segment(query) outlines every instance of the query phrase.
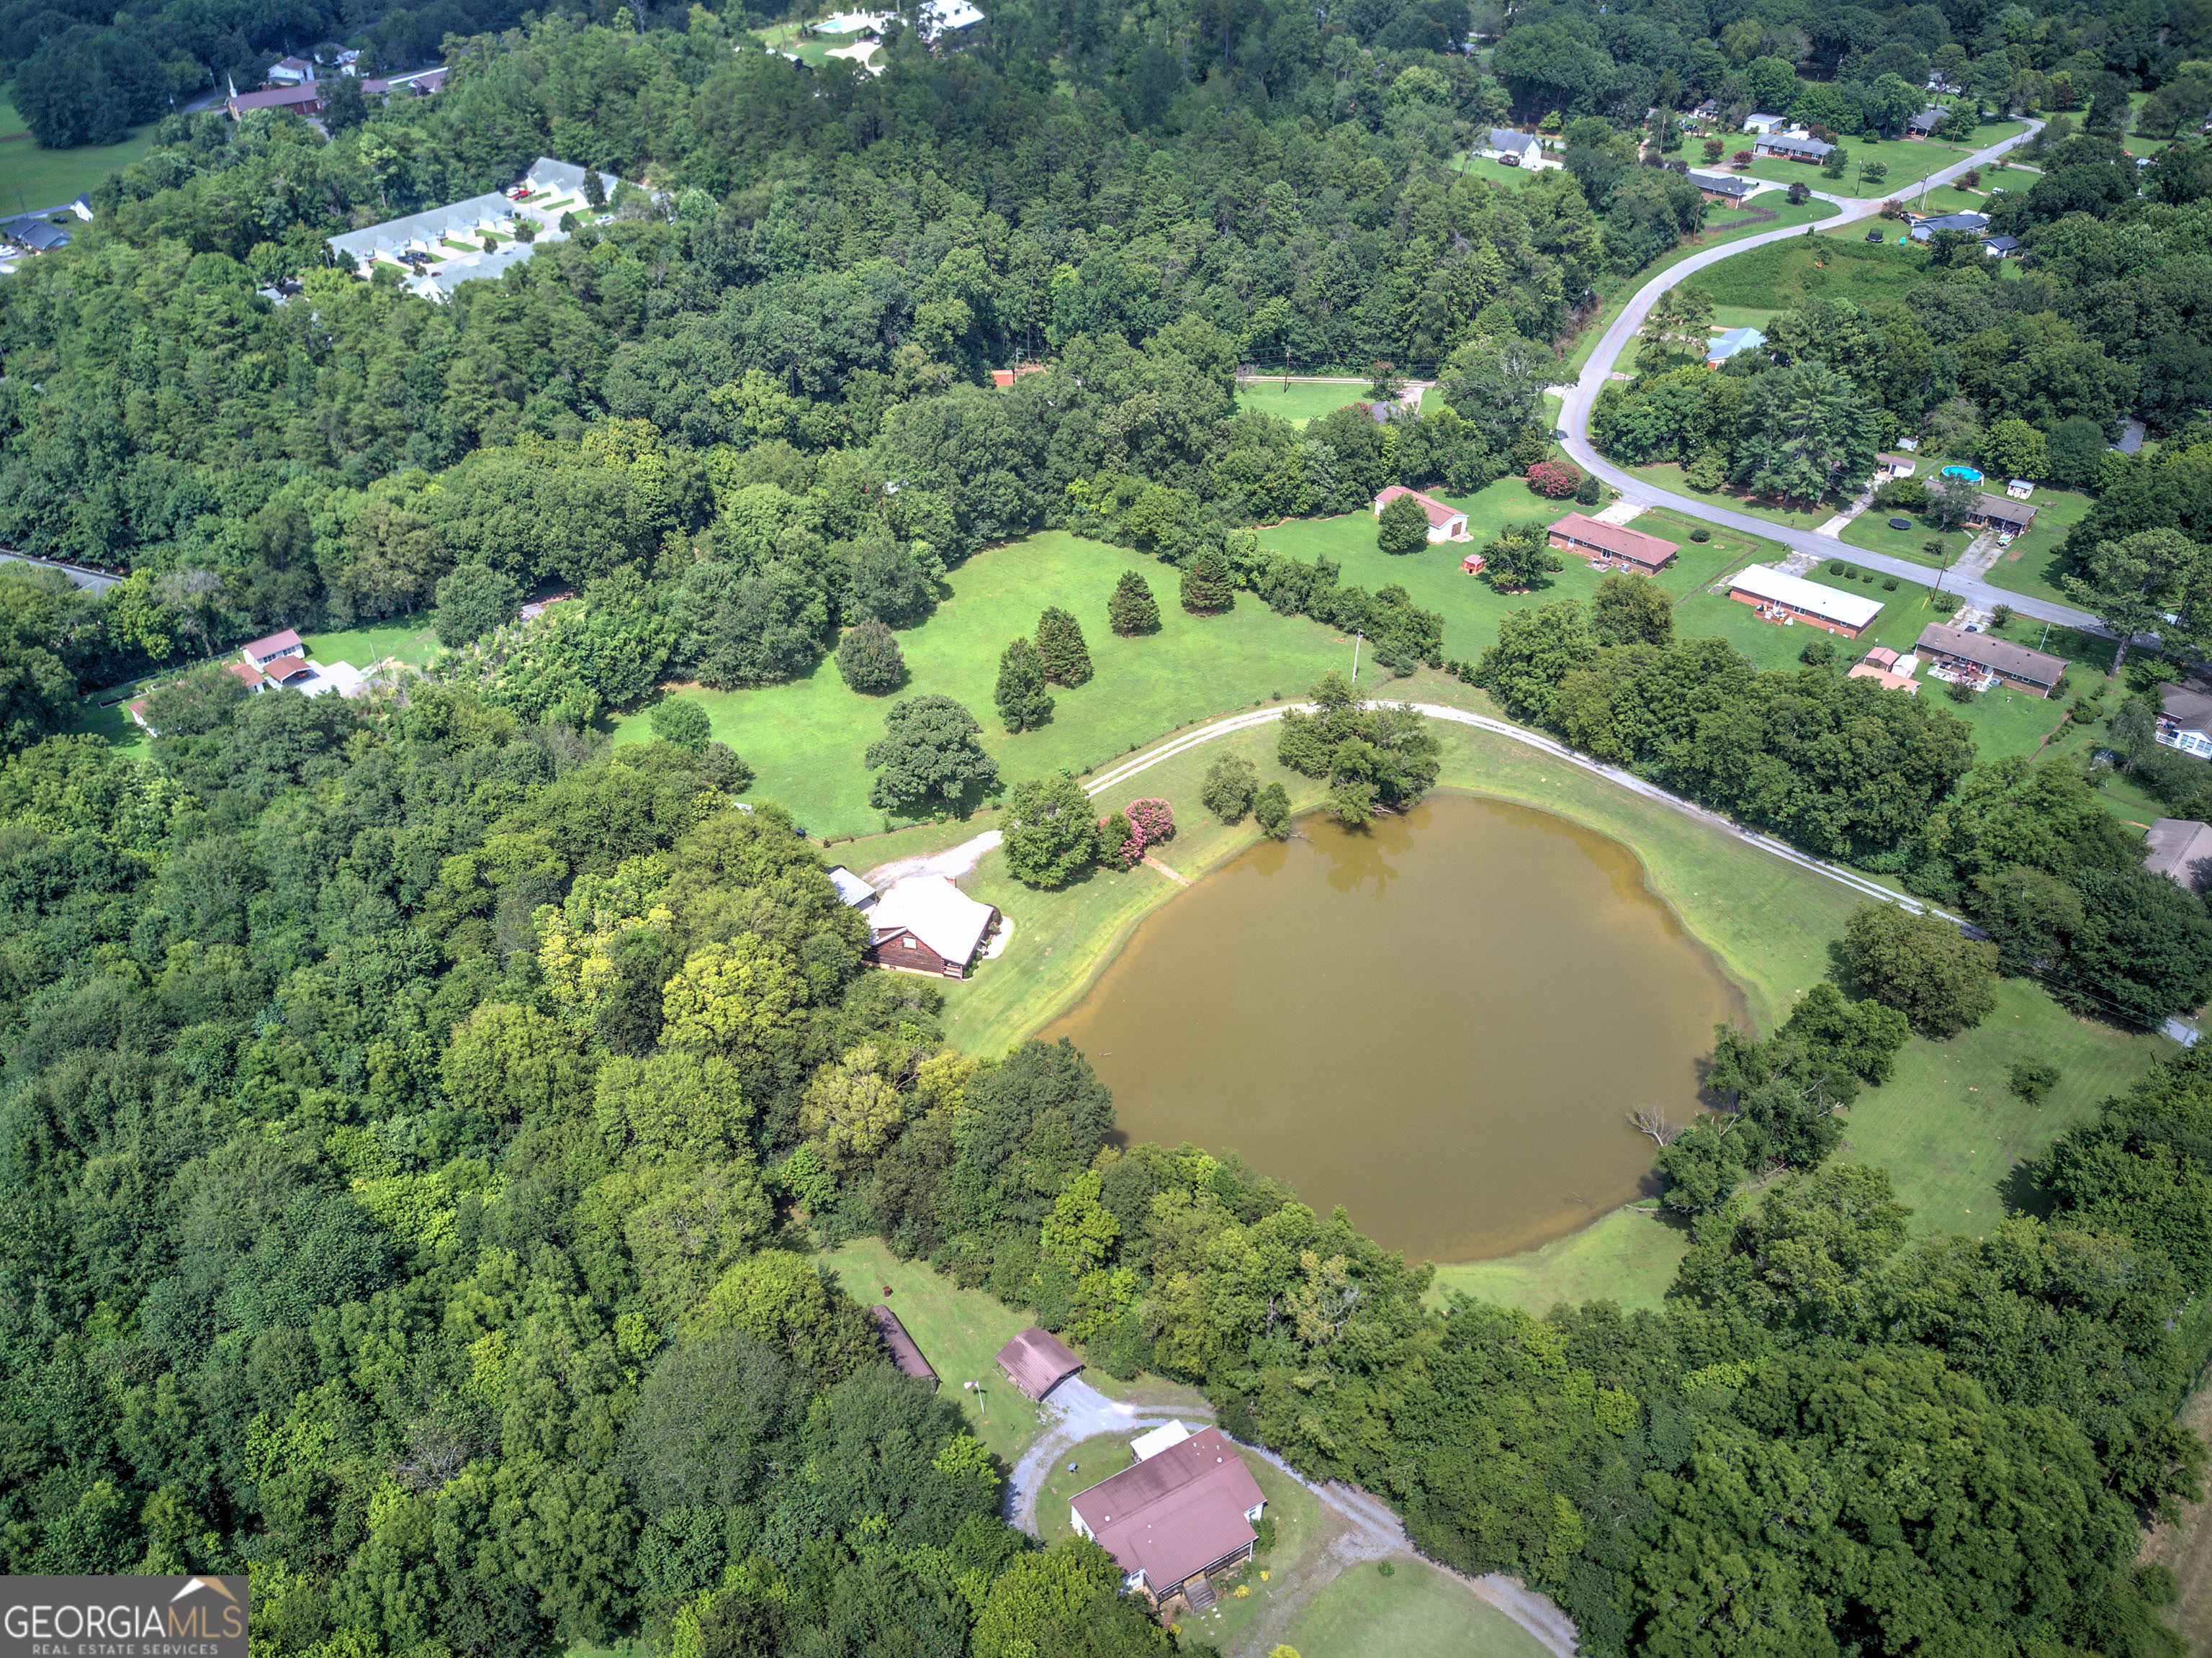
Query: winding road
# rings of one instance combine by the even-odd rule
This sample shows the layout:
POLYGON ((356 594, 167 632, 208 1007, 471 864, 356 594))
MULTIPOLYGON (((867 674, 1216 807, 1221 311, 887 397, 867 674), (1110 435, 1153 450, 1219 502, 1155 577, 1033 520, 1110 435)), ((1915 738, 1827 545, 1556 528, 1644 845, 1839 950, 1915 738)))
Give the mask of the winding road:
MULTIPOLYGON (((1665 506, 1714 525, 1776 542, 1826 560, 1844 555, 1855 565, 1919 584, 1929 580, 1929 567, 1869 550, 1846 546, 1835 537, 1794 529, 1657 487, 1604 459, 1589 440, 1589 414, 1626 344, 1635 337, 1658 296, 1707 268, 1751 250, 1808 233, 1803 226, 1763 234, 1699 252, 1661 273, 1634 295, 1600 337, 1577 380, 1564 388, 1560 426, 1567 434, 1563 445, 1577 463, 1619 490, 1624 499, 1644 506, 1665 506)), ((1944 573, 1944 588, 1980 606, 2008 605, 2014 613, 2088 632, 2105 633, 2094 616, 2075 607, 1990 586, 1978 567, 1962 560, 1944 573)), ((2032 138, 2044 123, 2031 120, 2027 131, 1981 150, 1929 176, 1929 185, 1946 185, 2032 138)), ((1881 201, 1839 197, 1815 191, 1813 195, 1841 209, 1841 216, 1810 228, 1819 232, 1877 216, 1881 201)))

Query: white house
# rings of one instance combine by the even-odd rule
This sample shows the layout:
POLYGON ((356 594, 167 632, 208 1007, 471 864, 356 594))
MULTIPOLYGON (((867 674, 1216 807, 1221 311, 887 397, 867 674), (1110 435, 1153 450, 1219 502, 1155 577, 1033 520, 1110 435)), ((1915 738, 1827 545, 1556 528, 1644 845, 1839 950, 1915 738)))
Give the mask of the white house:
POLYGON ((1534 135, 1511 130, 1489 128, 1485 147, 1480 153, 1486 158, 1516 166, 1534 166, 1544 160, 1541 141, 1534 135))
POLYGON ((1420 505, 1427 519, 1427 540, 1431 543, 1468 540, 1467 513, 1421 492, 1395 484, 1386 487, 1375 499, 1372 510, 1378 519, 1387 505, 1401 495, 1412 497, 1420 505))

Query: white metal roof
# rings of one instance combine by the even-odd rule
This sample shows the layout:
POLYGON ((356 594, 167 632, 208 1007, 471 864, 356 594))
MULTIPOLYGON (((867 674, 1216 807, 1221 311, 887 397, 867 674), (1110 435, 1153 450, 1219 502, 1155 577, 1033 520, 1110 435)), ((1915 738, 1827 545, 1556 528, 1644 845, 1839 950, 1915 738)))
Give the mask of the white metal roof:
POLYGON ((876 898, 876 890, 842 865, 830 867, 827 872, 842 903, 849 907, 866 907, 876 898))
POLYGON ((1730 579, 1729 590, 1784 604, 1812 615, 1855 629, 1865 626, 1882 610, 1884 602, 1815 583, 1767 566, 1751 565, 1730 579))
POLYGON ((940 876, 915 876, 898 880, 881 893, 869 917, 877 939, 900 930, 910 931, 945 960, 964 963, 971 957, 987 933, 994 911, 960 891, 950 878, 940 876))
POLYGON ((1131 1449, 1135 1460, 1140 1462, 1162 1451, 1167 1449, 1189 1437, 1192 1430, 1178 1419, 1137 1436, 1131 1442, 1131 1449))

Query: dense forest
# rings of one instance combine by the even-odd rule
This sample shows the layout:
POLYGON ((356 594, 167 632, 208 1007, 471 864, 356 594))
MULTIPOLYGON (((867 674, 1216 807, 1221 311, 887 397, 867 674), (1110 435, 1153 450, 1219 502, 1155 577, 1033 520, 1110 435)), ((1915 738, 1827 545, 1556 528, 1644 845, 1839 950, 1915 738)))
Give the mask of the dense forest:
MULTIPOLYGON (((2171 1418, 2205 1355, 2197 1300, 2212 1284, 2212 1055, 2166 1061, 2029 1171, 2034 1204, 1978 1239, 1915 1236, 1881 1171, 1837 1161, 1837 1108, 1884 1076, 1906 1033, 1972 1019, 1992 972, 2033 975, 2086 1015, 2139 1025, 2203 1001, 2212 950, 2203 905, 2144 872, 2076 768, 1978 756, 1960 720, 1827 667, 1764 673, 1617 586, 1590 606, 1531 603, 1471 674, 1513 715, 1791 839, 1973 909, 1988 945, 1853 923, 1844 971, 1765 1037, 1717 1036, 1715 1080, 1735 1108, 1667 1148, 1670 1202, 1696 1216, 1695 1248, 1661 1312, 1425 1304, 1431 1278, 1232 1156, 1110 1141, 1112 1100, 1072 1047, 957 1053, 927 981, 870 971, 817 851, 704 731, 610 748, 601 720, 677 672, 716 687, 770 683, 926 619, 946 571, 987 544, 1051 526, 1138 549, 1180 570, 1187 604, 1257 601, 1364 632, 1393 669, 1437 659, 1434 615, 1257 547, 1255 523, 1361 507, 1390 481, 1470 491, 1544 458, 1540 397, 1598 283, 1643 270, 1700 222, 1696 191, 1642 149, 1647 110, 1784 104, 1839 133, 1879 129, 1935 75, 1989 111, 2087 109, 2009 215, 2031 269, 2001 286, 1942 246, 1893 307, 1808 307, 1755 362, 1628 383, 1600 410, 1603 440, 1729 471, 1762 465, 1744 410, 1836 406, 1852 445, 1942 421, 2069 459, 2100 496, 2076 535, 2082 579, 2202 617, 2212 447, 2200 434, 2212 173, 2190 159, 2121 172, 2113 111, 2201 122, 2207 20, 2185 7, 1539 5, 1502 21, 1459 1, 999 7, 969 51, 935 55, 895 31, 881 76, 793 64, 712 10, 327 12, 289 0, 246 14, 19 7, 0 15, 0 54, 41 138, 106 137, 201 81, 330 32, 454 65, 447 90, 319 131, 289 115, 167 117, 71 246, 0 282, 0 540, 130 573, 102 598, 16 568, 0 574, 0 1558, 10 1572, 250 1570, 258 1658, 536 1658, 629 1635, 692 1655, 1139 1655, 1169 1645, 1095 1547, 1037 1548, 999 1518, 1002 1474, 950 1405, 905 1384, 813 1250, 862 1233, 1036 1315, 1114 1376, 1146 1370, 1201 1386, 1232 1433, 1387 1497, 1437 1558, 1525 1576, 1604 1654, 2168 1655, 2165 1574, 2134 1566, 2141 1521, 2197 1490, 2203 1448, 2171 1418), (544 153, 665 190, 439 306, 332 265, 329 234, 507 184, 544 153), (400 702, 259 695, 191 665, 275 627, 342 627, 431 607, 450 654, 400 702), (1236 406, 1240 362, 1437 374, 1432 411, 1381 425, 1355 410, 1299 428, 1236 406), (1503 191, 1449 165, 1489 122, 1556 116, 1568 165, 1503 191), (168 668, 143 760, 71 732, 82 691, 168 668), (2134 459, 2103 447, 2128 414, 2166 440, 2134 459), (517 629, 516 600, 557 583, 580 597, 517 629), (1048 359, 1001 392, 986 368, 1048 359)), ((1436 773, 1416 732, 1324 686, 1284 756, 1350 808, 1417 798, 1436 773)), ((2173 756, 2160 786, 2200 801, 2212 769, 2173 756)))

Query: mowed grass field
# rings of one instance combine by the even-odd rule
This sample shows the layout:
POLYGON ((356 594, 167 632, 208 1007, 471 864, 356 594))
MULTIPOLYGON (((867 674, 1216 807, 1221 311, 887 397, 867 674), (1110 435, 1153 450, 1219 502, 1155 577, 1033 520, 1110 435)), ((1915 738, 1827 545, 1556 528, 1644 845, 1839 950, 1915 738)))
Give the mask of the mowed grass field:
POLYGON ((2060 579, 2068 568, 2062 550, 2069 532, 2085 518, 2094 498, 2081 492, 2039 486, 2028 501, 2040 509, 2030 528, 2002 553, 1984 578, 1994 586, 2079 606, 2079 599, 2063 589, 2060 579))
POLYGON ((154 126, 149 123, 118 143, 56 150, 38 147, 12 102, 0 97, 0 216, 61 205, 93 189, 110 173, 139 160, 152 148, 154 126))
POLYGON ((1351 403, 1368 400, 1365 383, 1350 380, 1270 379, 1262 375, 1238 382, 1237 397, 1239 409, 1251 408, 1302 428, 1309 422, 1322 418, 1351 403))
MULTIPOLYGON (((866 800, 872 778, 862 759, 866 746, 882 736, 886 714, 897 699, 935 692, 956 698, 984 726, 983 742, 1008 783, 1063 768, 1079 772, 1101 765, 1188 721, 1247 705, 1275 691, 1300 694, 1328 666, 1349 667, 1351 642, 1307 620, 1279 616, 1247 593, 1224 615, 1198 618, 1180 608, 1176 571, 1147 556, 1055 531, 977 553, 951 575, 946 596, 932 618, 899 635, 910 674, 902 690, 880 698, 854 693, 827 656, 804 677, 781 685, 729 692, 688 691, 708 710, 715 732, 757 770, 752 798, 784 802, 815 835, 847 836, 891 826, 866 800), (1034 635, 1041 610, 1053 604, 1072 611, 1084 627, 1095 674, 1082 688, 1054 688, 1055 714, 1043 729, 1012 736, 1002 729, 993 704, 1000 654, 1016 635, 1034 635), (1138 569, 1158 597, 1163 625, 1158 633, 1124 640, 1107 625, 1106 599, 1124 569, 1138 569)), ((617 740, 647 736, 648 718, 642 711, 617 723, 617 740)))
POLYGON ((1431 1568, 1401 1559, 1385 1577, 1373 1563, 1356 1565, 1317 1591, 1291 1623, 1285 1643, 1302 1658, 1543 1658, 1548 1649, 1502 1612, 1478 1599, 1467 1586, 1431 1568))

